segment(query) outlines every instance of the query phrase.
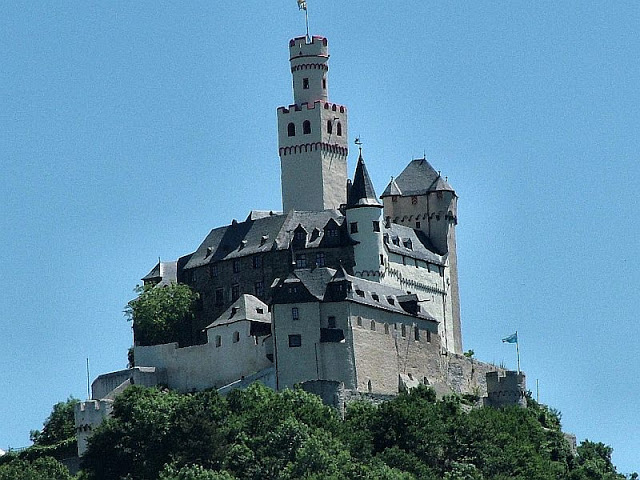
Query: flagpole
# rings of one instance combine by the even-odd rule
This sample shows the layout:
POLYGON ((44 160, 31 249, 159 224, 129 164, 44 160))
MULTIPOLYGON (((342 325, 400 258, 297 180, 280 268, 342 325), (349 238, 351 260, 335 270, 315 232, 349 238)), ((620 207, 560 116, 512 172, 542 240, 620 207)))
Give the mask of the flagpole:
POLYGON ((306 38, 307 42, 310 42, 311 40, 309 33, 309 26, 308 11, 305 5, 305 12, 306 30, 306 38))
POLYGON ((516 342, 517 360, 517 372, 519 375, 520 371, 520 363, 519 346, 519 342, 518 333, 516 329, 516 342))

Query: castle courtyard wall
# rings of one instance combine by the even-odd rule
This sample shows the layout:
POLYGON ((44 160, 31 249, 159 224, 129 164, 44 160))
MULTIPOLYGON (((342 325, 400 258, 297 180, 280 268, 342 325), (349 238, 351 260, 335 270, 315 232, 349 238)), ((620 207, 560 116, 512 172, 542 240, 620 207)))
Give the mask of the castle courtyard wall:
POLYGON ((221 387, 271 366, 272 362, 267 358, 269 337, 255 337, 250 334, 250 322, 242 321, 216 327, 211 335, 213 342, 181 348, 175 343, 151 346, 134 346, 134 357, 137 365, 151 365, 166 372, 166 383, 171 388, 183 392, 221 387), (215 338, 220 335, 220 344, 218 347, 215 338))

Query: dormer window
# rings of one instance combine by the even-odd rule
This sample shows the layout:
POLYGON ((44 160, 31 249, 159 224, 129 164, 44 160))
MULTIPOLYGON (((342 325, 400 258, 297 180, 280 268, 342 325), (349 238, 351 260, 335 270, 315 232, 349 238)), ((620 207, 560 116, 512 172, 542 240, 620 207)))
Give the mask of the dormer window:
POLYGON ((289 138, 290 137, 292 137, 296 135, 296 131, 295 124, 293 123, 289 123, 287 129, 289 138))
POLYGON ((311 124, 309 120, 307 120, 303 122, 303 134, 310 134, 311 132, 311 124))
POLYGON ((361 297, 364 297, 365 295, 364 291, 357 289, 356 290, 356 294, 361 297))
POLYGON ((303 254, 297 254, 296 257, 296 266, 299 268, 306 268, 307 266, 307 259, 306 254, 302 253, 303 254))
POLYGON ((306 239, 306 233, 304 230, 300 229, 295 232, 294 237, 295 241, 300 242, 304 242, 306 239))
POLYGON ((412 243, 411 239, 405 239, 403 243, 405 248, 412 250, 412 243))

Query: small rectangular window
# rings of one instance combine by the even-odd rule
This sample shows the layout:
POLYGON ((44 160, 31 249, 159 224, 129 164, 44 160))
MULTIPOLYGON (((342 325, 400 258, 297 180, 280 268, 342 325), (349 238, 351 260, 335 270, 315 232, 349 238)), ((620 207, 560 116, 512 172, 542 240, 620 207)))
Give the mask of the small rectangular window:
POLYGON ((306 254, 297 254, 296 257, 296 267, 299 268, 306 268, 307 266, 307 261, 306 254))
POLYGON ((240 261, 238 260, 234 260, 233 263, 233 273, 238 273, 240 270, 240 261))
POLYGON ((373 226, 373 231, 376 232, 380 232, 380 222, 376 220, 372 222, 373 226))
POLYGON ((428 343, 431 343, 431 331, 427 330, 426 333, 426 339, 428 343))
POLYGON ((232 301, 234 301, 238 299, 240 295, 240 289, 239 284, 236 284, 232 285, 232 301))
POLYGON ((255 296, 258 297, 262 297, 264 294, 264 282, 262 281, 256 281, 254 285, 255 296))
POLYGON ((401 333, 402 337, 406 337, 406 326, 407 325, 403 324, 401 326, 401 333))
POLYGON ((420 339, 420 332, 418 327, 416 325, 414 328, 414 339, 415 341, 419 341, 420 339))
POLYGON ((309 89, 309 78, 303 78, 303 89, 309 89))
POLYGON ((297 307, 293 307, 292 310, 292 320, 296 321, 299 320, 299 310, 297 307))
POLYGON ((384 265, 384 255, 382 254, 380 254, 380 265, 384 265))
POLYGON ((328 328, 332 329, 336 328, 336 320, 335 316, 329 316, 328 319, 328 328))
POLYGON ((299 334, 293 334, 288 336, 289 347, 301 347, 301 335, 299 334))
POLYGON ((350 233, 353 234, 357 233, 358 231, 358 226, 357 222, 354 222, 350 223, 350 233))
POLYGON ((324 267, 325 265, 325 253, 323 252, 317 252, 316 255, 316 266, 320 267, 324 267))
POLYGON ((386 334, 390 333, 389 332, 389 325, 385 323, 384 328, 385 335, 386 334))
POLYGON ((217 288, 215 292, 215 302, 217 306, 219 306, 223 305, 224 301, 224 292, 223 288, 217 288))
POLYGON ((215 338, 215 345, 216 347, 220 347, 221 345, 221 336, 219 335, 218 334, 215 338))
POLYGON ((420 229, 421 227, 421 223, 422 222, 418 221, 416 223, 416 229, 420 229))
POLYGON ((327 87, 327 82, 326 78, 323 78, 322 81, 323 89, 326 89, 327 87))
POLYGON ((215 278, 218 277, 219 272, 218 269, 218 265, 216 264, 212 264, 214 265, 210 265, 209 270, 210 276, 211 278, 215 278))
POLYGON ((253 267, 254 269, 258 269, 262 267, 262 256, 258 255, 257 255, 253 257, 253 267))

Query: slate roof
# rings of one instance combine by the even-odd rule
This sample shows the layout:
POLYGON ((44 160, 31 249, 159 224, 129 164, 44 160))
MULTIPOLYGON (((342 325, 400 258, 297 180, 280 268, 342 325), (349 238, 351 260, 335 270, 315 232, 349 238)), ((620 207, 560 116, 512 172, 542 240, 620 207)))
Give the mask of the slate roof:
MULTIPOLYGON (((330 283, 348 280, 352 287, 344 300, 367 305, 373 307, 408 315, 412 315, 400 305, 409 298, 405 291, 391 286, 349 275, 342 269, 337 270, 326 267, 311 269, 297 269, 286 279, 280 283, 282 289, 294 283, 300 283, 319 301, 323 301, 330 283), (378 299, 374 299, 374 294, 378 299)), ((419 312, 415 317, 432 322, 438 321, 426 312, 419 312)))
POLYGON ((450 191, 456 193, 448 183, 429 163, 426 159, 417 159, 411 161, 409 164, 398 177, 390 182, 381 196, 381 198, 394 195, 409 196, 418 195, 422 195, 428 192, 441 191, 450 191), (401 193, 393 193, 397 188, 401 193))
POLYGON ((170 262, 158 262, 150 272, 141 279, 143 282, 152 281, 158 281, 158 284, 163 285, 168 285, 173 282, 177 282, 177 261, 172 261, 170 262))
POLYGON ((289 248, 291 240, 291 233, 300 225, 308 232, 306 248, 315 248, 321 246, 324 239, 324 229, 332 219, 339 228, 344 224, 344 216, 337 210, 313 211, 291 211, 286 214, 270 212, 269 213, 252 211, 245 221, 241 222, 234 221, 231 225, 222 226, 212 230, 191 257, 183 268, 188 269, 197 267, 221 260, 242 257, 272 250, 284 250, 289 248))
POLYGON ((383 235, 385 248, 390 252, 425 261, 434 264, 443 266, 446 262, 446 256, 435 254, 435 249, 426 235, 422 232, 399 224, 391 223, 383 228, 383 235), (393 241, 397 239, 397 244, 393 241))
POLYGON ((371 180, 361 154, 359 155, 353 182, 348 191, 347 208, 353 208, 361 206, 382 206, 378 200, 371 180))
POLYGON ((267 305, 252 295, 247 294, 243 294, 221 315, 212 323, 204 328, 206 329, 229 324, 244 320, 265 323, 271 323, 271 316, 267 305))

